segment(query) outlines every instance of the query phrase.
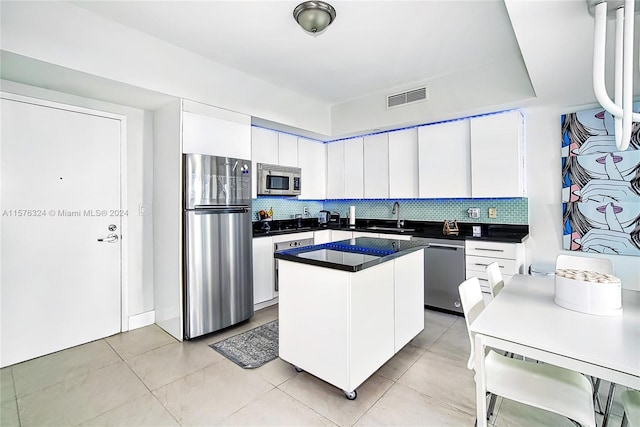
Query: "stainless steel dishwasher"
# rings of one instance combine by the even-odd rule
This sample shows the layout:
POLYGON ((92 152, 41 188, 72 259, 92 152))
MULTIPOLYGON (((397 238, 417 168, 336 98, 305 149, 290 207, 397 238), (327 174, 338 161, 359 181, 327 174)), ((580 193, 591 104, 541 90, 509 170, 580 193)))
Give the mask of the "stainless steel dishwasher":
POLYGON ((464 241, 415 237, 411 240, 419 241, 428 245, 424 251, 424 290, 425 294, 424 299, 426 307, 457 314, 463 313, 458 290, 458 286, 466 279, 465 249, 464 241))

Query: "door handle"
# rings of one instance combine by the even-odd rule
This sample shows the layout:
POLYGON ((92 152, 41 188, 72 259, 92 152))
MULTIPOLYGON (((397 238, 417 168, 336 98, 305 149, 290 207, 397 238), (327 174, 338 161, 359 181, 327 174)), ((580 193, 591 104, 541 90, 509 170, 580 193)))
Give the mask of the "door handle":
POLYGON ((98 242, 101 242, 114 243, 119 239, 118 235, 114 233, 110 233, 106 238, 97 238, 98 242))

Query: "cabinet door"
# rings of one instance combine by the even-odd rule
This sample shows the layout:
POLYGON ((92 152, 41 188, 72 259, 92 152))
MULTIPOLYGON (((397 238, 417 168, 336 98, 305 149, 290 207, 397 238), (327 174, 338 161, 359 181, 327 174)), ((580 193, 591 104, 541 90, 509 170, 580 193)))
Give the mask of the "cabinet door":
MULTIPOLYGON (((352 235, 353 238, 364 237, 375 238, 379 238, 382 236, 378 233, 362 232, 360 232, 354 231, 352 235)), ((384 238, 384 234, 382 237, 384 238)))
POLYGON ((470 119, 471 139, 471 163, 472 197, 476 198, 485 197, 522 197, 526 195, 524 184, 524 165, 522 151, 522 117, 519 112, 509 112, 470 119))
POLYGON ((314 234, 314 244, 316 245, 330 242, 331 240, 331 230, 322 230, 320 231, 316 231, 312 234, 314 234))
POLYGON ((419 198, 471 198, 470 134, 469 119, 455 121, 418 128, 419 189, 419 198))
POLYGON ((278 164, 278 133, 272 130, 255 127, 251 127, 252 167, 252 198, 257 198, 257 163, 278 164))
POLYGON ((252 161, 259 163, 278 164, 278 132, 271 130, 253 126, 252 129, 252 161))
POLYGON ((364 137, 363 149, 364 169, 364 198, 389 198, 389 158, 388 133, 382 133, 364 137))
POLYGON ((298 138, 298 150, 299 166, 301 169, 301 194, 298 199, 305 199, 322 200, 326 199, 326 144, 316 141, 309 140, 304 138, 298 138))
POLYGON ((279 159, 278 164, 285 166, 289 166, 298 167, 298 152, 297 137, 293 135, 282 133, 278 133, 279 152, 279 159))
POLYGON ((418 155, 417 132, 417 128, 413 128, 389 133, 389 198, 414 198, 418 197, 418 155))
POLYGON ((333 242, 343 240, 345 240, 353 238, 353 236, 352 232, 348 231, 335 230, 331 230, 331 241, 333 242))
POLYGON ((242 123, 220 119, 190 112, 183 111, 183 127, 182 132, 184 153, 195 153, 238 158, 249 160, 251 157, 251 127, 249 122, 242 123))
POLYGON ((253 239, 253 277, 254 305, 274 298, 273 289, 274 285, 273 278, 274 271, 273 250, 272 237, 259 237, 253 239))
POLYGON ((340 199, 345 198, 345 179, 344 156, 344 140, 327 144, 327 199, 340 199))
POLYGON ((344 160, 345 198, 350 199, 362 199, 364 194, 364 186, 363 182, 364 177, 363 172, 363 137, 346 140, 344 142, 344 160))

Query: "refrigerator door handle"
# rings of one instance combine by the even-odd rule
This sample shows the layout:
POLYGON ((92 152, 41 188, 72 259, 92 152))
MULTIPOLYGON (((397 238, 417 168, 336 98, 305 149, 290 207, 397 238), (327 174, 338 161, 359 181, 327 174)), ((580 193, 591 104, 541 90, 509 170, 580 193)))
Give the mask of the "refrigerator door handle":
POLYGON ((234 206, 230 205, 222 206, 197 205, 193 211, 194 211, 196 215, 200 214, 213 213, 246 213, 249 211, 249 207, 244 205, 240 206, 234 206))

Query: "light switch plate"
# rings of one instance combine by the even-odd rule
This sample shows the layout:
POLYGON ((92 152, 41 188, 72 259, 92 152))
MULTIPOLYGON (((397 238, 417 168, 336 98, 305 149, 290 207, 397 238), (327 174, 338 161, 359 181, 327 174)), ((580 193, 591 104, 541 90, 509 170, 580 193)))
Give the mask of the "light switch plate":
POLYGON ((497 209, 494 207, 488 209, 488 217, 491 218, 497 218, 497 209))

